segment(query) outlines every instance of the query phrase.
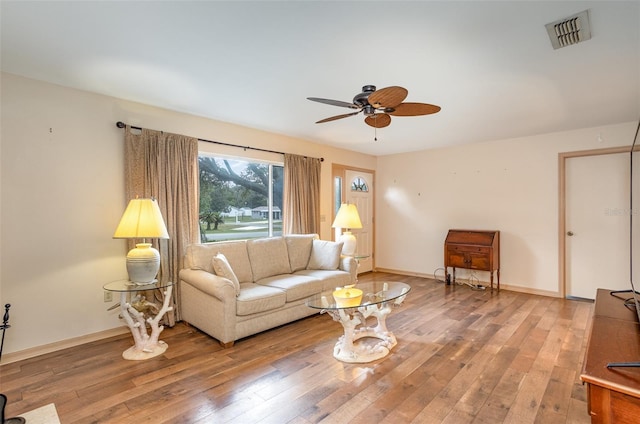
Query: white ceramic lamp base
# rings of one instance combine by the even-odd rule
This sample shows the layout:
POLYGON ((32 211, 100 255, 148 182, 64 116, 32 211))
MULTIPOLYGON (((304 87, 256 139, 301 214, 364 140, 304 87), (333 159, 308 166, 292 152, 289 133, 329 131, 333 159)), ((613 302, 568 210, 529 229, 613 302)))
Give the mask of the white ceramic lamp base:
POLYGON ((354 256, 356 251, 357 243, 356 237, 349 231, 346 231, 340 236, 339 241, 343 242, 342 255, 349 256, 354 256))
POLYGON ((126 264, 129 280, 138 284, 148 284, 154 281, 158 273, 160 265, 160 256, 159 251, 152 247, 151 243, 138 243, 134 249, 130 250, 127 255, 126 264))

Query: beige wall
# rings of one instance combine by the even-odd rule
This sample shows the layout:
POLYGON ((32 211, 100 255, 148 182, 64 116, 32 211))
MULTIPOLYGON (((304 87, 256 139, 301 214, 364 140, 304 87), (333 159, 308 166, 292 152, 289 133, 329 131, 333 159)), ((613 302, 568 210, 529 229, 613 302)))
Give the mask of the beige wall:
MULTIPOLYGON (((103 303, 102 284, 126 277, 125 263, 126 247, 124 241, 111 238, 128 199, 124 197, 122 130, 114 126, 118 120, 138 126, 194 136, 200 138, 324 158, 322 169, 322 214, 325 218, 321 232, 322 238, 331 239, 331 163, 347 163, 364 168, 375 168, 375 157, 315 144, 301 140, 147 106, 101 95, 66 88, 2 73, 1 86, 1 116, 0 303, 11 303, 11 328, 7 329, 2 362, 11 358, 11 353, 54 348, 51 344, 74 343, 74 338, 99 337, 122 330, 116 311, 106 312, 111 303, 103 303)), ((226 153, 241 156, 262 154, 240 149, 227 149, 226 153)), ((224 153, 222 147, 209 143, 200 143, 203 150, 224 153)), ((281 155, 271 155, 270 159, 283 160, 281 155)))
MULTIPOLYGON (((0 304, 11 303, 11 327, 6 333, 3 362, 24 355, 122 331, 116 311, 106 312, 111 303, 103 303, 102 284, 125 277, 125 241, 110 238, 124 208, 122 132, 114 123, 121 120, 129 124, 213 140, 325 158, 322 168, 322 238, 331 239, 331 165, 335 163, 376 170, 376 267, 429 276, 443 264, 443 244, 448 228, 499 229, 502 233, 502 283, 513 288, 555 295, 558 291, 558 153, 631 144, 635 128, 632 123, 517 139, 496 141, 377 158, 296 139, 13 76, 2 73, 1 90, 0 304)), ((226 148, 203 142, 200 149, 225 154, 279 160, 279 156, 226 148)))
MULTIPOLYGON (((501 230, 501 284, 517 290, 553 295, 559 294, 558 258, 558 152, 564 152, 631 145, 637 123, 623 124, 529 137, 472 144, 458 147, 379 157, 377 169, 377 230, 376 263, 378 267, 410 273, 429 275, 444 265, 443 244, 449 228, 501 230)), ((476 273, 481 280, 488 281, 488 273, 476 273)), ((456 273, 466 279, 469 274, 463 271, 456 273)), ((619 248, 623 250, 628 248, 623 243, 619 248)))

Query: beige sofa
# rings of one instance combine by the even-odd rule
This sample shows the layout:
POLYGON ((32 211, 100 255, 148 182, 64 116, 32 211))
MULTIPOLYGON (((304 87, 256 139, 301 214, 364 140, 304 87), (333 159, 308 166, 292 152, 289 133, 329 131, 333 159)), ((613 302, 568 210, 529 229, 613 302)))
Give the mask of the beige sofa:
POLYGON ((231 347, 235 340, 317 313, 318 310, 307 307, 304 300, 317 293, 356 282, 357 266, 354 258, 341 256, 342 243, 319 240, 317 235, 310 234, 237 241, 207 243, 188 246, 185 258, 185 267, 180 272, 181 315, 183 320, 215 338, 225 347, 231 347))

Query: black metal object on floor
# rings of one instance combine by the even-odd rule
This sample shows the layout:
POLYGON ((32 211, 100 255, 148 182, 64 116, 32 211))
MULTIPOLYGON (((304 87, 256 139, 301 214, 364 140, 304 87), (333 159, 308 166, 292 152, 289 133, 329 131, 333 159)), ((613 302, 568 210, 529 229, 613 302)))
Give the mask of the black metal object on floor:
POLYGON ((0 344, 0 359, 1 361, 4 342, 5 333, 6 329, 10 328, 10 325, 8 324, 9 318, 9 310, 11 306, 10 304, 5 304, 5 312, 3 318, 3 322, 0 328, 2 331, 2 336, 0 344))

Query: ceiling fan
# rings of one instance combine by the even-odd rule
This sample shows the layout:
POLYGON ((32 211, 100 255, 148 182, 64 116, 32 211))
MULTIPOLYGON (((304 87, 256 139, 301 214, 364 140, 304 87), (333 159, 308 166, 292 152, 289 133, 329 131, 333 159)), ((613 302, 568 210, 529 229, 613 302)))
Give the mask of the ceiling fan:
POLYGON ((403 102, 409 91, 402 87, 396 86, 392 86, 376 90, 375 85, 365 85, 360 93, 353 98, 353 103, 314 97, 308 97, 307 99, 313 101, 346 108, 357 109, 355 112, 334 116, 317 121, 316 123, 323 123, 340 119, 356 115, 362 112, 365 116, 365 123, 375 128, 382 128, 388 126, 391 122, 391 116, 415 116, 426 115, 436 113, 442 109, 438 106, 424 103, 407 102, 403 102))

